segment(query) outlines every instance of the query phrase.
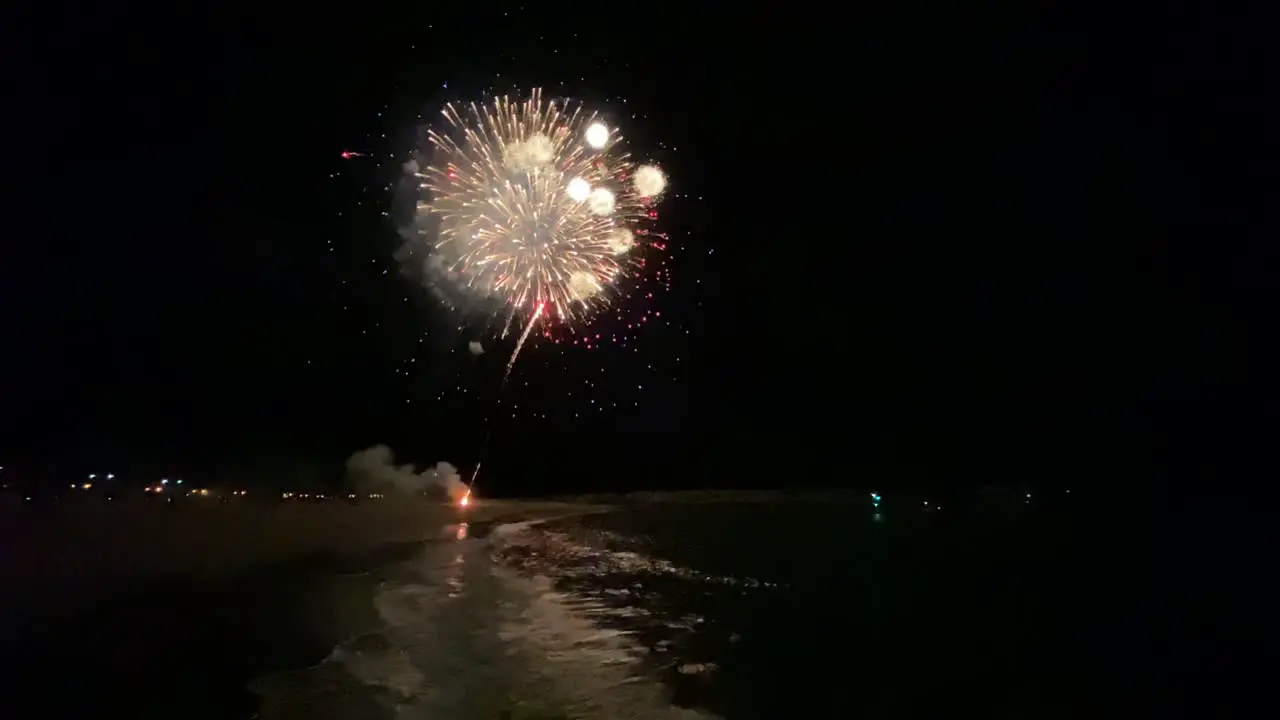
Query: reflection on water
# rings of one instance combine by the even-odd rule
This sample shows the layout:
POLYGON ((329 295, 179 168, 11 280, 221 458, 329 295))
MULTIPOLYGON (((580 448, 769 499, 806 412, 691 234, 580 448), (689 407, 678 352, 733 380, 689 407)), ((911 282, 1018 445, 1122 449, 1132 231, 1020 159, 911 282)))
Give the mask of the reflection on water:
MULTIPOLYGON (((447 567, 445 571, 445 583, 448 589, 448 597, 452 599, 460 597, 464 593, 465 586, 463 581, 465 560, 463 552, 458 552, 451 563, 447 567)), ((467 540, 468 532, 468 524, 464 522, 458 525, 456 536, 457 541, 467 540)))
MULTIPOLYGON (((443 542, 423 544, 421 553, 403 566, 387 569, 373 601, 382 624, 376 631, 380 644, 346 642, 327 662, 288 678, 268 678, 255 687, 272 711, 259 716, 279 720, 456 718, 574 718, 578 720, 710 720, 706 714, 671 706, 671 690, 661 681, 675 657, 646 663, 646 651, 630 631, 600 623, 614 609, 597 600, 564 592, 551 577, 528 577, 492 561, 505 544, 536 543, 540 533, 505 530, 483 541, 465 525, 449 526, 443 542), (373 709, 330 701, 337 695, 363 698, 381 707, 373 709)), ((547 568, 576 567, 584 551, 556 554, 557 563, 547 568)), ((648 564, 643 557, 618 562, 648 564)))
POLYGON ((1090 582, 1098 557, 1077 541, 1076 516, 1007 516, 1004 505, 1023 506, 1021 491, 992 514, 947 501, 947 515, 937 515, 939 498, 868 507, 867 503, 673 504, 537 523, 479 524, 473 535, 465 522, 450 526, 411 559, 384 572, 374 601, 381 625, 368 637, 343 644, 325 664, 254 686, 265 697, 263 719, 571 717, 584 720, 631 718, 796 717, 795 703, 814 716, 931 716, 935 705, 972 706, 995 716, 1059 717, 1061 699, 1077 691, 1079 710, 1093 697, 1073 659, 1115 645, 1120 632, 1096 619, 1105 611, 1090 582))

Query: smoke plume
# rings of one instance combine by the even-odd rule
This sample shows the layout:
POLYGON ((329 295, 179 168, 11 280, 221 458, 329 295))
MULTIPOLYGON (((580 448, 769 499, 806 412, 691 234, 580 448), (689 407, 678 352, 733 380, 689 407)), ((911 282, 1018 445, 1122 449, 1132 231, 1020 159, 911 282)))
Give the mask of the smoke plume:
POLYGON ((452 464, 442 461, 420 472, 411 464, 396 466, 391 448, 385 445, 377 445, 354 453, 346 460, 346 474, 348 483, 360 494, 377 493, 419 494, 424 493, 435 499, 457 501, 467 492, 467 487, 452 464))

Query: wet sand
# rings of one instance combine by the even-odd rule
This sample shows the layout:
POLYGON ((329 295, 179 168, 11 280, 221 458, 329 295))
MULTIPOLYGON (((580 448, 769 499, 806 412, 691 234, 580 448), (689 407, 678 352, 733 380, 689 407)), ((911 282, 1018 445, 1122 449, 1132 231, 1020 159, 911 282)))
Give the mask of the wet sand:
POLYGON ((418 504, 150 507, 68 510, 58 513, 29 513, 5 526, 0 583, 5 595, 0 616, 0 661, 6 669, 0 688, 14 707, 40 708, 45 716, 116 712, 129 717, 251 718, 257 699, 246 690, 247 682, 268 672, 306 666, 322 660, 337 643, 367 630, 377 619, 371 604, 378 568, 412 556, 424 543, 448 537, 460 519, 476 525, 563 514, 581 507, 560 503, 488 502, 461 513, 455 508, 418 504))

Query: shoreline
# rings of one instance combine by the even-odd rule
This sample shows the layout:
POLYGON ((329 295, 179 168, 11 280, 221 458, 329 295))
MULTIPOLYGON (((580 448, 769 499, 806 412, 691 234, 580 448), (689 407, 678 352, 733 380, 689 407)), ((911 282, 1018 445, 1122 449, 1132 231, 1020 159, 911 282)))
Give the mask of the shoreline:
MULTIPOLYGON (((382 567, 410 559, 426 544, 454 539, 457 525, 437 508, 418 508, 427 512, 410 513, 398 526, 380 525, 344 548, 317 541, 309 551, 298 552, 303 543, 274 548, 225 562, 184 570, 146 565, 149 572, 82 578, 80 584, 45 584, 38 593, 24 594, 22 585, 5 582, 5 587, 25 601, 5 608, 2 621, 5 644, 5 695, 16 706, 43 707, 52 716, 116 711, 134 717, 251 718, 260 702, 248 685, 263 675, 306 668, 321 662, 341 643, 375 630, 380 620, 372 603, 382 567), (40 607, 39 596, 57 588, 66 592, 40 607)), ((496 525, 591 509, 566 503, 490 502, 459 516, 481 534, 496 525)))

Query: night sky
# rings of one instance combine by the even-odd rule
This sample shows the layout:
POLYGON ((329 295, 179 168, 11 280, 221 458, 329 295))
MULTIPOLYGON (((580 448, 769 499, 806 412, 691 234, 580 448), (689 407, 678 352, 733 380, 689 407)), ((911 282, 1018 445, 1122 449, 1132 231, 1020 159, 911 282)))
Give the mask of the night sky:
POLYGON ((468 471, 483 454, 489 488, 506 494, 647 487, 1085 482, 1172 485, 1242 476, 1275 426, 1270 307, 1276 278, 1274 164, 1275 95, 1264 84, 1263 18, 1226 20, 1172 8, 1153 16, 1093 18, 1046 11, 851 12, 847 19, 652 9, 446 3, 368 13, 359 5, 281 18, 243 10, 79 9, 36 19, 11 44, 10 100, 23 128, 8 151, 16 178, 0 276, 4 334, 1 466, 34 482, 111 469, 125 477, 336 478, 351 451, 385 442, 407 461, 449 460, 468 471), (514 343, 463 325, 395 260, 406 224, 404 164, 443 103, 535 88, 579 99, 616 117, 632 153, 661 163, 671 180, 658 220, 669 246, 649 259, 667 273, 588 327, 595 346, 535 342, 526 348, 500 397, 498 381, 514 343))

